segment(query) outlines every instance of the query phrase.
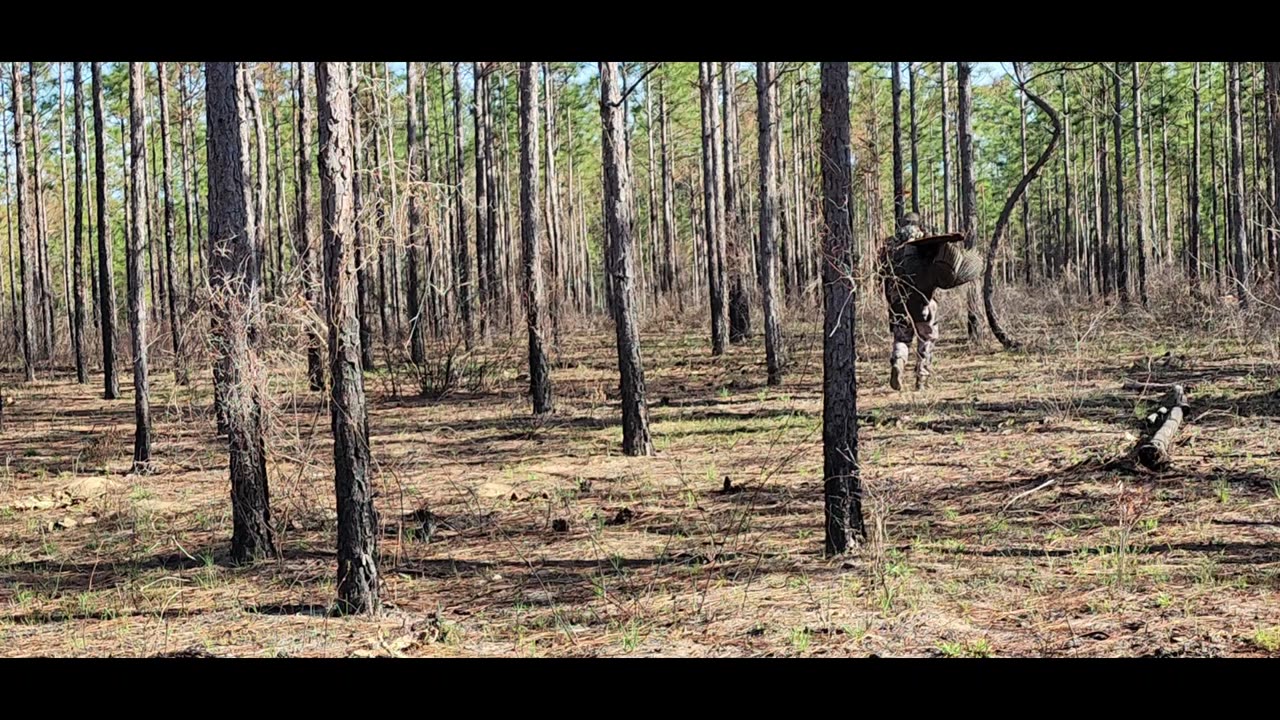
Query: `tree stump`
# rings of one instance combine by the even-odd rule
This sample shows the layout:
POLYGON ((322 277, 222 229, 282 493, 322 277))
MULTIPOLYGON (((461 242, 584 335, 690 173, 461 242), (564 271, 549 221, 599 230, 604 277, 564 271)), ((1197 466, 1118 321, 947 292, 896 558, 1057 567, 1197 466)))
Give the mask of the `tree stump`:
POLYGON ((1163 469, 1171 463, 1171 446, 1183 422, 1186 397, 1182 385, 1174 385, 1149 419, 1153 426, 1153 431, 1149 439, 1137 447, 1137 458, 1143 466, 1153 470, 1163 469))

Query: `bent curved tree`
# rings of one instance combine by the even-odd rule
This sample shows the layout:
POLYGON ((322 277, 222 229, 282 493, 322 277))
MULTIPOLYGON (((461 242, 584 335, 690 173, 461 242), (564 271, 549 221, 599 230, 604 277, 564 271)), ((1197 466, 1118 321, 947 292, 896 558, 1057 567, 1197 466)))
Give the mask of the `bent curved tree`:
POLYGON ((994 266, 1000 244, 1015 206, 1023 193, 1052 155, 1062 131, 1061 123, 1057 113, 1050 105, 1031 91, 1027 81, 1019 79, 1019 85, 1025 94, 1049 119, 1053 127, 1050 139, 1039 157, 1024 175, 1007 199, 996 223, 986 256, 983 286, 983 300, 988 323, 993 334, 1005 348, 1010 350, 1018 348, 1019 344, 1002 325, 993 301, 994 289, 993 284, 994 266))

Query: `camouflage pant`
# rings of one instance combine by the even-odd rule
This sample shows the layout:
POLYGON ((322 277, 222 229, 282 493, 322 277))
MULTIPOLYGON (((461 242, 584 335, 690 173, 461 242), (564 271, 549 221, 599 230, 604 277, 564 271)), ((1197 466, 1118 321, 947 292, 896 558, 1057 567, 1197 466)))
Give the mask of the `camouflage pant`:
POLYGON ((926 302, 924 298, 917 296, 906 300, 896 299, 890 306, 890 323, 894 341, 890 357, 891 366, 908 358, 912 338, 917 338, 917 356, 916 373, 918 378, 927 378, 931 373, 931 364, 934 344, 939 338, 937 321, 938 305, 936 300, 930 299, 926 302))

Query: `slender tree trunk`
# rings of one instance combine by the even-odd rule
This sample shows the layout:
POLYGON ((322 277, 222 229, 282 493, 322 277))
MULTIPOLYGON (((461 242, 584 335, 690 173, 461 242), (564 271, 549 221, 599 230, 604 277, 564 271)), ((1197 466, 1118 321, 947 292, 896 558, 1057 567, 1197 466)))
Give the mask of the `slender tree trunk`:
POLYGON ((1280 284, 1280 217, 1280 178, 1280 63, 1270 62, 1264 65, 1267 100, 1266 106, 1268 116, 1267 121, 1269 144, 1269 157, 1272 165, 1271 172, 1271 213, 1267 224, 1273 275, 1276 282, 1280 284))
POLYGON ((920 214, 919 193, 918 133, 916 99, 916 73, 914 63, 907 62, 910 129, 911 177, 911 203, 912 211, 920 214))
MULTIPOLYGON (((1195 62, 1193 72, 1193 106, 1192 113, 1193 135, 1193 155, 1190 184, 1190 234, 1188 240, 1189 271, 1192 293, 1198 293, 1200 284, 1200 253, 1201 249, 1200 186, 1201 129, 1200 116, 1201 91, 1200 84, 1200 62, 1195 62)), ((1277 157, 1273 157, 1273 161, 1279 161, 1277 157)))
POLYGON ((182 349, 183 321, 178 309, 174 246, 175 224, 175 213, 172 186, 172 165, 169 127, 170 121, 168 98, 167 70, 165 63, 157 63, 158 87, 161 118, 162 158, 162 187, 164 198, 164 222, 167 284, 169 289, 168 300, 170 319, 172 348, 174 355, 175 378, 177 383, 184 385, 189 381, 186 360, 182 349))
POLYGON ((735 88, 736 84, 731 63, 722 63, 720 68, 723 123, 721 154, 724 219, 726 277, 728 284, 729 299, 728 308, 730 342, 736 344, 744 343, 750 336, 750 307, 744 275, 745 256, 743 239, 747 224, 738 178, 739 138, 735 88))
POLYGON ((1148 235, 1147 230, 1147 200, 1143 161, 1141 100, 1138 62, 1130 63, 1132 85, 1133 109, 1134 162, 1137 188, 1136 220, 1138 273, 1140 302, 1145 308, 1148 303, 1146 276, 1146 263, 1148 235))
POLYGON ((193 309, 196 304, 194 277, 194 262, 195 248, 200 247, 201 241, 194 239, 195 231, 194 203, 199 190, 193 186, 192 175, 192 168, 195 151, 190 119, 191 107, 194 103, 190 99, 185 67, 180 67, 179 80, 182 104, 180 136, 181 142, 183 194, 184 212, 184 226, 186 241, 186 264, 187 310, 193 309))
POLYGON ((666 292, 675 292, 678 312, 683 313, 683 292, 677 279, 676 240, 677 227, 675 209, 674 181, 668 131, 668 117, 665 90, 664 85, 660 85, 659 95, 660 142, 661 150, 663 211, 662 227, 664 260, 663 265, 663 287, 666 292))
POLYGON ((763 309, 767 373, 767 384, 774 386, 780 385, 786 360, 776 295, 777 289, 776 250, 778 230, 779 198, 777 171, 779 148, 778 125, 777 73, 775 63, 761 62, 757 64, 757 101, 760 205, 759 258, 758 267, 763 309))
MULTIPOLYGON (((319 305, 318 291, 319 283, 310 218, 310 183, 312 176, 312 145, 313 135, 310 96, 306 90, 311 84, 312 63, 298 63, 299 71, 298 97, 299 121, 297 128, 298 193, 295 241, 295 255, 299 264, 306 305, 313 312, 319 305)), ((321 352, 321 340, 309 317, 307 323, 308 346, 307 351, 309 386, 312 391, 321 391, 324 387, 324 369, 321 352)))
POLYGON ((42 360, 52 361, 54 349, 54 315, 51 285, 53 281, 50 268, 48 244, 48 226, 44 193, 41 133, 36 95, 37 75, 35 63, 31 61, 28 65, 30 79, 29 94, 30 99, 32 156, 32 190, 36 215, 35 255, 36 259, 36 286, 38 290, 38 305, 40 329, 40 346, 42 360))
POLYGON ((103 86, 101 78, 101 63, 93 62, 91 66, 93 93, 93 109, 95 129, 95 146, 96 198, 98 249, 98 266, 102 352, 104 376, 104 399, 115 399, 119 397, 118 379, 115 370, 115 340, 116 302, 113 254, 106 194, 105 164, 105 138, 107 130, 103 112, 103 86))
MULTIPOLYGON (((1022 193, 1021 200, 1022 250, 1022 257, 1025 283, 1029 288, 1033 283, 1033 277, 1035 265, 1033 259, 1032 236, 1030 230, 1030 224, 1029 199, 1026 193, 1022 193)), ((1020 89, 1019 93, 1020 147, 1020 154, 1022 175, 1026 175, 1028 170, 1027 147, 1027 120, 1026 97, 1025 91, 1020 89)))
POLYGON ((1241 307, 1246 307, 1249 302, 1249 275, 1247 249, 1248 240, 1246 230, 1244 210, 1245 197, 1242 120, 1241 115, 1241 87, 1239 63, 1231 61, 1228 65, 1230 75, 1229 80, 1229 105, 1231 144, 1231 193, 1233 197, 1230 206, 1232 217, 1234 248, 1233 278, 1237 284, 1238 297, 1241 307))
MULTIPOLYGON (((360 327, 362 366, 366 371, 374 368, 372 333, 369 320, 368 307, 370 289, 367 264, 368 252, 367 225, 364 220, 363 205, 366 189, 367 176, 362 174, 360 166, 363 146, 359 102, 357 63, 348 62, 346 66, 351 97, 351 130, 353 141, 353 231, 355 235, 355 260, 357 268, 357 311, 360 327)), ((382 313, 385 327, 385 308, 382 313)))
POLYGON ((278 115, 278 98, 273 91, 269 108, 270 113, 274 164, 274 182, 272 186, 274 198, 275 266, 269 286, 270 295, 275 298, 280 294, 285 270, 284 260, 286 243, 286 222, 285 197, 283 187, 284 171, 278 115))
POLYGON ((1122 128, 1122 113, 1121 64, 1117 62, 1114 66, 1113 81, 1114 111, 1113 118, 1113 145, 1115 160, 1116 214, 1117 247, 1116 262, 1116 283, 1122 305, 1127 306, 1130 301, 1128 275, 1128 249, 1126 241, 1125 210, 1123 143, 1122 128))
POLYGON ((719 179, 721 174, 717 164, 717 154, 719 114, 717 84, 717 76, 711 63, 700 63, 700 78, 702 121, 702 154, 705 226, 707 243, 706 250, 711 319, 712 355, 716 356, 724 354, 728 319, 728 309, 724 299, 723 228, 720 222, 723 215, 719 208, 722 198, 719 179))
POLYGON ((901 81, 900 62, 891 62, 892 135, 893 189, 895 228, 901 221, 906 211, 906 206, 902 144, 901 99, 902 90, 901 81))
POLYGON ((73 91, 74 201, 74 258, 73 262, 74 294, 74 304, 72 330, 73 349, 78 383, 84 384, 88 381, 84 353, 85 302, 84 283, 84 263, 83 256, 85 237, 84 219, 86 214, 84 184, 86 177, 85 157, 86 149, 82 67, 80 62, 74 62, 72 70, 73 91))
POLYGON ((275 554, 270 508, 261 401, 264 368, 258 358, 260 284, 253 205, 250 198, 249 143, 243 85, 245 74, 233 63, 208 63, 206 67, 207 157, 209 188, 210 237, 213 247, 210 275, 211 303, 214 317, 212 326, 220 369, 216 375, 224 385, 222 395, 227 416, 233 524, 231 556, 235 562, 248 562, 275 554))
POLYGON ((144 249, 147 243, 147 209, 145 155, 145 78, 142 63, 130 63, 129 100, 130 104, 131 182, 132 227, 128 237, 127 267, 129 316, 132 344, 136 427, 133 460, 134 472, 149 470, 151 448, 151 427, 148 366, 148 320, 143 291, 144 275, 142 267, 144 249))
POLYGON ((338 603, 340 612, 376 614, 379 609, 378 540, 380 529, 373 501, 367 409, 360 358, 360 339, 357 313, 352 200, 353 189, 352 148, 350 129, 350 97, 346 73, 342 63, 318 62, 316 76, 320 138, 321 213, 324 250, 331 389, 331 416, 334 439, 335 479, 338 520, 338 603))
POLYGON ((410 61, 407 65, 406 123, 407 173, 406 193, 407 197, 409 230, 408 241, 407 318, 410 326, 411 360, 415 365, 421 367, 425 361, 425 344, 422 325, 423 307, 419 275, 424 264, 423 251, 425 243, 420 196, 423 189, 418 154, 418 129, 419 125, 417 96, 419 80, 417 64, 410 61))
POLYGON ((19 255, 21 279, 22 332, 21 351, 23 355, 25 380, 31 383, 34 379, 34 343, 33 336, 36 310, 34 297, 36 293, 35 270, 35 252, 32 247, 32 224, 26 165, 27 160, 24 121, 22 78, 18 63, 11 63, 11 74, 12 110, 14 119, 19 255))
POLYGON ((952 225, 951 164, 948 99, 949 89, 946 62, 940 62, 941 120, 941 140, 943 175, 944 232, 950 232, 952 225))
MULTIPOLYGON (((971 63, 959 62, 957 66, 957 81, 958 85, 957 102, 959 145, 961 218, 966 250, 976 247, 978 225, 977 184, 974 151, 971 88, 971 63)), ((970 343, 980 340, 981 327, 980 320, 980 291, 979 282, 970 283, 967 293, 967 336, 970 343)))
POLYGON ((460 63, 453 63, 453 102, 455 167, 453 182, 454 186, 455 220, 457 224, 454 267, 457 301, 462 321, 465 346, 468 351, 472 349, 474 341, 470 292, 470 267, 467 244, 466 210, 463 193, 463 176, 465 165, 463 154, 463 128, 461 117, 460 63))
POLYGON ((623 449, 626 456, 652 455, 654 451, 649 429, 644 372, 639 343, 640 339, 635 304, 633 248, 630 219, 626 200, 630 195, 630 179, 626 172, 622 102, 618 81, 618 66, 616 62, 600 62, 599 69, 601 90, 602 158, 604 173, 604 209, 608 242, 608 268, 614 287, 611 309, 615 322, 622 406, 623 449))
POLYGON ((11 325, 14 337, 16 351, 23 354, 25 360, 23 325, 24 321, 18 294, 18 283, 15 279, 15 267, 22 261, 21 256, 15 264, 13 249, 13 237, 15 222, 10 196, 11 190, 11 174, 9 163, 8 123, 0 116, 0 168, 4 173, 4 181, 6 224, 6 234, 11 325))
POLYGON ((865 537, 861 508, 861 489, 858 450, 856 355, 855 290, 851 268, 847 267, 852 241, 848 217, 850 196, 850 123, 848 77, 848 63, 821 63, 821 164, 823 189, 822 262, 825 306, 823 370, 823 436, 824 458, 825 546, 828 554, 842 553, 865 537))
POLYGON ((534 415, 541 415, 552 411, 552 401, 549 365, 543 345, 544 307, 542 271, 540 215, 538 211, 539 104, 538 97, 538 63, 521 62, 519 70, 520 120, 521 235, 523 250, 524 298, 527 320, 530 391, 534 415))
MULTIPOLYGON (((62 221, 61 233, 63 251, 62 262, 65 309, 67 316, 67 324, 68 334, 74 355, 77 348, 77 331, 75 327, 74 308, 71 286, 71 261, 70 238, 71 226, 69 213, 70 209, 67 191, 66 162, 67 156, 65 124, 65 85, 63 71, 63 63, 59 62, 57 66, 58 90, 59 172, 61 199, 62 221)), ((79 369, 81 357, 76 355, 77 366, 79 369)))

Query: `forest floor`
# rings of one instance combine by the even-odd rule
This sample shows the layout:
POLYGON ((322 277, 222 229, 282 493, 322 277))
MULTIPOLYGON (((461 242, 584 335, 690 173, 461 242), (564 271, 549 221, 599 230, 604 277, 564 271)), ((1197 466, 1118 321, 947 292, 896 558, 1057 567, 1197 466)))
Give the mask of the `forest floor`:
POLYGON ((536 425, 529 417, 520 332, 462 364, 463 386, 440 400, 414 398, 406 378, 372 371, 366 380, 382 522, 383 614, 376 619, 327 616, 336 589, 329 416, 296 366, 272 374, 269 468, 279 558, 244 567, 229 565, 230 509, 225 443, 214 437, 207 371, 190 387, 174 387, 170 371, 153 372, 156 472, 131 476, 132 388, 126 373, 116 402, 100 399, 101 375, 78 387, 68 372, 22 387, 7 373, 0 471, 0 655, 147 656, 179 652, 237 656, 484 655, 1186 656, 1280 654, 1280 405, 1277 345, 1243 332, 1168 331, 1141 311, 1063 312, 1045 327, 1020 326, 1039 349, 1021 354, 965 345, 959 316, 948 317, 932 384, 925 392, 890 392, 879 316, 860 321, 860 450, 873 543, 842 558, 822 554, 821 332, 811 324, 787 335, 794 362, 782 387, 765 387, 761 337, 712 359, 705 329, 651 322, 642 340, 657 457, 622 457, 611 326, 568 329, 553 375, 557 414, 536 425), (1191 408, 1170 469, 1157 474, 1107 463, 1133 447, 1148 408, 1164 393, 1126 381, 1188 384, 1191 408))

